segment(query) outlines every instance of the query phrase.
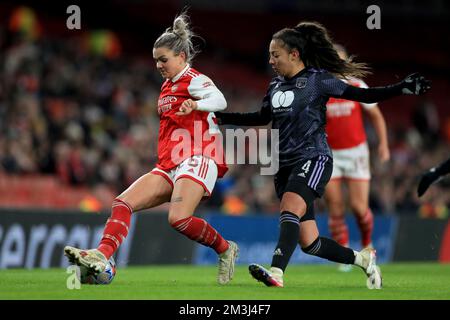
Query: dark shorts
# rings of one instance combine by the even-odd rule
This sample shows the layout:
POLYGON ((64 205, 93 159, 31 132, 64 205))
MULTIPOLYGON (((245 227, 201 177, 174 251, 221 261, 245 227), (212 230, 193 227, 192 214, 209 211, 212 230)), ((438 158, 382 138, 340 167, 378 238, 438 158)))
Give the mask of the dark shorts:
POLYGON ((324 193, 326 185, 330 179, 332 173, 333 165, 332 158, 322 155, 317 157, 300 161, 293 166, 280 168, 274 179, 276 192, 279 199, 281 200, 285 192, 292 192, 301 196, 305 201, 308 207, 306 214, 302 217, 301 221, 314 219, 314 214, 313 203, 316 198, 320 198, 324 193))

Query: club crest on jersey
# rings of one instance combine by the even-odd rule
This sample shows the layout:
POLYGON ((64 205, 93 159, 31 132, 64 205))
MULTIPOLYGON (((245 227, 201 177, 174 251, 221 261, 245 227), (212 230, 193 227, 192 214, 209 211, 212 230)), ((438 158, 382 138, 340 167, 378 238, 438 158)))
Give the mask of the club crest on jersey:
POLYGON ((296 81, 296 87, 300 89, 305 88, 307 83, 307 78, 298 78, 296 81))
POLYGON ((179 86, 180 85, 176 84, 172 86, 171 91, 173 93, 175 93, 177 90, 179 86))

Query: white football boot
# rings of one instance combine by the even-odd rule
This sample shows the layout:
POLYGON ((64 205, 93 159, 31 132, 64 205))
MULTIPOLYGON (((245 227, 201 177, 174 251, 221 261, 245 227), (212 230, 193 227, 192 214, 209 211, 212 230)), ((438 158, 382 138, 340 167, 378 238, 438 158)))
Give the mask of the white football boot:
POLYGON ((69 259, 69 262, 77 264, 79 266, 83 266, 87 268, 89 272, 96 274, 104 272, 109 261, 106 258, 99 250, 95 249, 84 250, 69 246, 64 247, 64 255, 69 259))
POLYGON ((219 284, 226 284, 233 278, 235 266, 235 261, 238 255, 239 251, 238 245, 232 241, 228 241, 229 247, 225 252, 219 255, 219 260, 218 277, 217 279, 219 284))
POLYGON ((382 289, 382 277, 380 268, 376 265, 376 250, 370 247, 366 247, 358 253, 361 258, 361 262, 360 267, 363 269, 367 276, 367 280, 366 282, 368 289, 382 289))

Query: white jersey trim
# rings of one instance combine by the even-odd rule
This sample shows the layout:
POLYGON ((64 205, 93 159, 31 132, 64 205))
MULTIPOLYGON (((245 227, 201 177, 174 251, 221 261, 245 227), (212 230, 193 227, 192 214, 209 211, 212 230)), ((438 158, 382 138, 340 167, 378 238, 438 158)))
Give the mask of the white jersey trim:
POLYGON ((184 73, 190 69, 190 65, 188 63, 185 68, 179 73, 174 77, 171 80, 173 83, 180 79, 183 74, 184 76, 184 73))

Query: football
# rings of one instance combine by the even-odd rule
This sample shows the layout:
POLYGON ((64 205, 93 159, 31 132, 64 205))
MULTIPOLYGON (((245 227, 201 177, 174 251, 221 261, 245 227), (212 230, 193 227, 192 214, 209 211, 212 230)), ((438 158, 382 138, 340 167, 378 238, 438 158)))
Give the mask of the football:
POLYGON ((88 271, 86 267, 80 265, 80 276, 79 276, 81 284, 110 284, 113 280, 115 276, 116 272, 116 265, 115 261, 112 256, 108 262, 104 271, 98 274, 94 274, 88 271))

